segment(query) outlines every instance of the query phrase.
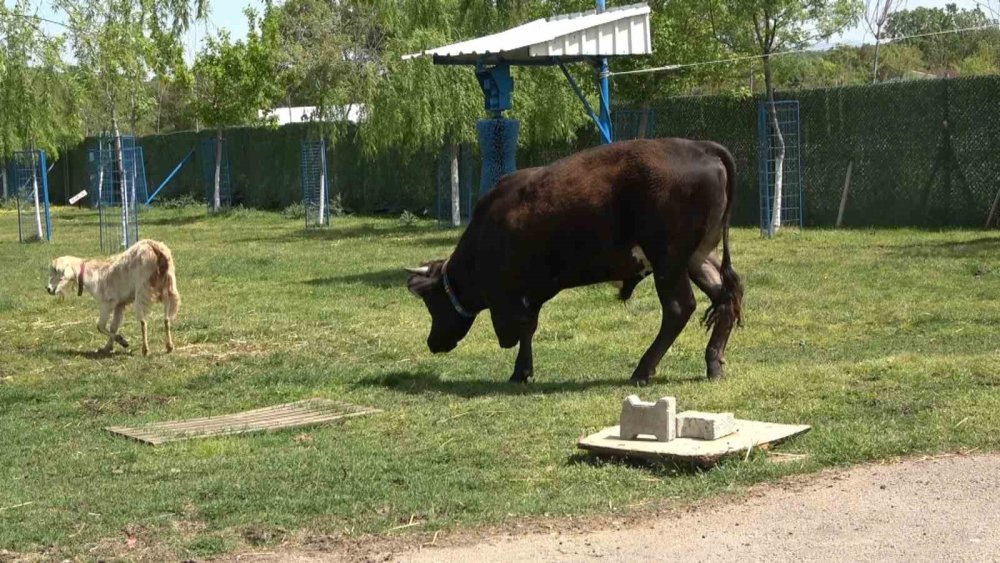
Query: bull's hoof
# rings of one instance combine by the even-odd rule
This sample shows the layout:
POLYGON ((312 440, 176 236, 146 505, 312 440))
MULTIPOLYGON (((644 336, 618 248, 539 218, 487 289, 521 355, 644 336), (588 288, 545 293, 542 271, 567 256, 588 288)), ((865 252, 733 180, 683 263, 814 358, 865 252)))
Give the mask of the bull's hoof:
POLYGON ((509 380, 510 383, 527 384, 532 376, 533 378, 533 370, 529 370, 522 372, 515 372, 509 380))
POLYGON ((643 386, 647 386, 655 374, 655 370, 648 370, 638 367, 633 373, 629 381, 630 385, 643 386))
POLYGON ((725 377, 725 373, 724 362, 708 362, 706 373, 708 381, 722 381, 725 377))

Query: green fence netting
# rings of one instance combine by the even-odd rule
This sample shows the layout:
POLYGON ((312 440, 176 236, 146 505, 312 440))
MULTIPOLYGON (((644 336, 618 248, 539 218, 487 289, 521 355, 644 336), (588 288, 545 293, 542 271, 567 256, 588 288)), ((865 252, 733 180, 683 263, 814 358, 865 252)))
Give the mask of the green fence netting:
MULTIPOLYGON (((829 226, 836 222, 847 167, 853 167, 844 220, 845 226, 983 226, 990 203, 1000 187, 1000 116, 1000 76, 914 81, 783 93, 777 97, 800 101, 805 226, 829 226)), ((398 212, 404 209, 434 215, 436 207, 441 148, 422 152, 387 150, 373 156, 364 155, 354 129, 346 129, 329 144, 328 160, 332 194, 339 194, 344 207, 357 212, 398 212)), ((739 170, 737 199, 734 210, 734 223, 755 226, 759 216, 757 177, 757 97, 688 97, 642 103, 651 113, 643 122, 654 136, 678 136, 718 141, 733 151, 739 170)), ((226 130, 232 179, 233 204, 277 210, 301 200, 299 159, 302 141, 316 135, 314 125, 296 124, 273 129, 241 128, 226 130)), ((213 131, 141 137, 151 190, 155 188, 203 137, 212 137, 213 131)), ((49 177, 55 203, 87 187, 86 149, 94 142, 90 140, 67 152, 49 177)), ((517 160, 520 167, 538 166, 599 142, 592 126, 582 128, 575 142, 519 147, 517 160)), ((160 195, 203 197, 198 162, 189 163, 160 195)), ((624 129, 639 127, 638 108, 619 108, 622 118, 616 123, 623 137, 636 137, 624 129)))

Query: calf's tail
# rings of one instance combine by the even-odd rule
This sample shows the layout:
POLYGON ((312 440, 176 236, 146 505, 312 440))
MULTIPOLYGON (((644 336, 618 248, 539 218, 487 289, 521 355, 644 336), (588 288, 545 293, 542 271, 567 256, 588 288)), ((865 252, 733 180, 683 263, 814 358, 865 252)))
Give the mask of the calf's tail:
POLYGON ((729 227, 736 186, 736 168, 734 159, 728 150, 720 145, 712 144, 710 149, 722 162, 725 168, 727 177, 726 194, 726 203, 723 215, 722 237, 723 253, 721 264, 722 291, 720 296, 706 312, 703 321, 708 328, 712 328, 720 319, 724 315, 731 318, 736 325, 742 325, 742 309, 743 287, 742 281, 732 266, 729 239, 729 227))

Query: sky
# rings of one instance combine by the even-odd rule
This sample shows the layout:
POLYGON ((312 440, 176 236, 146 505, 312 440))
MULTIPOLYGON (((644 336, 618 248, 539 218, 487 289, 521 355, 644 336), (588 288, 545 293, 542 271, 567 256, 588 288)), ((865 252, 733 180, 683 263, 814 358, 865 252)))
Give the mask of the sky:
MULTIPOLYGON (((227 29, 235 40, 244 37, 247 31, 246 19, 243 13, 244 7, 251 6, 259 9, 263 4, 261 0, 210 0, 211 11, 208 21, 200 23, 188 32, 185 41, 186 56, 190 62, 207 34, 217 34, 220 29, 227 29)), ((952 2, 965 9, 973 9, 980 0, 906 0, 905 8, 911 9, 917 7, 941 7, 952 2)), ((832 43, 848 42, 853 44, 870 41, 872 37, 863 23, 833 39, 832 43)), ((50 3, 46 0, 38 0, 41 7, 39 12, 41 16, 60 21, 65 19, 46 6, 50 3)), ((610 5, 633 3, 638 0, 611 1, 610 5)), ((0 0, 7 4, 11 4, 11 0, 0 0)))

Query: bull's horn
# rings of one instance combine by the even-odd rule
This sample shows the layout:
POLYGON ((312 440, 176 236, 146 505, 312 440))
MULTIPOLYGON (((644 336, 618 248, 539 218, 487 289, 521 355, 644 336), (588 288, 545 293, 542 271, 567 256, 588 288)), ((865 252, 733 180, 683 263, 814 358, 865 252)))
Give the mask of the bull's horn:
POLYGON ((430 272, 429 266, 423 266, 416 268, 408 268, 410 267, 405 268, 406 271, 412 274, 426 276, 428 276, 430 272))

